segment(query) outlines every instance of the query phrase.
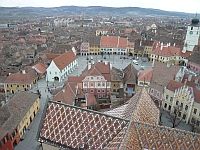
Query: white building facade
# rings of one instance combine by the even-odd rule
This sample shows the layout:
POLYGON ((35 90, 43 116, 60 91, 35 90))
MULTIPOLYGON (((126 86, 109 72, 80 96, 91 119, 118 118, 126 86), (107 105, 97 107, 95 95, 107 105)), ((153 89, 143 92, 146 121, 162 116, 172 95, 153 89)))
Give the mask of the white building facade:
POLYGON ((192 21, 191 25, 188 26, 185 40, 183 50, 183 52, 189 51, 192 52, 196 44, 197 46, 198 44, 200 32, 199 20, 197 19, 192 19, 192 21))
POLYGON ((47 69, 46 81, 49 82, 59 81, 60 82, 66 78, 68 74, 69 75, 76 67, 77 65, 78 67, 78 63, 75 55, 74 52, 70 51, 68 52, 67 52, 59 56, 54 59, 53 59, 51 63, 47 69))

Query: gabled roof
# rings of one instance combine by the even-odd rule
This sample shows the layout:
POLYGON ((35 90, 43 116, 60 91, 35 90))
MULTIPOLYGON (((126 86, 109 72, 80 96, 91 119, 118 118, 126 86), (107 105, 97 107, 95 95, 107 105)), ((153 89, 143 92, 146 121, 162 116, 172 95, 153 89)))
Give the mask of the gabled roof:
POLYGON ((153 113, 154 106, 152 109, 148 101, 145 97, 145 90, 144 90, 136 96, 141 98, 141 102, 130 104, 126 104, 130 106, 128 109, 131 115, 131 120, 129 121, 125 119, 115 117, 91 110, 83 109, 77 107, 55 102, 49 101, 47 105, 43 120, 40 125, 38 141, 55 146, 60 148, 71 149, 79 149, 79 148, 96 150, 101 149, 110 150, 114 150, 118 149, 123 150, 141 150, 148 149, 163 150, 182 149, 186 150, 195 149, 193 150, 199 149, 200 145, 200 135, 185 131, 181 130, 157 125, 157 119, 152 119, 152 115, 149 115, 149 112, 153 113), (143 103, 147 101, 147 106, 143 103), (135 116, 140 116, 140 120, 135 116), (134 111, 131 110, 133 105, 134 111), (145 109, 145 111, 142 115, 142 113, 145 109))
POLYGON ((147 68, 149 69, 141 70, 139 71, 138 76, 138 81, 145 81, 150 82, 152 78, 153 74, 153 69, 151 68, 147 68))
POLYGON ((123 105, 120 107, 106 112, 104 113, 125 119, 126 119, 139 122, 143 122, 151 124, 158 124, 159 118, 160 113, 154 102, 149 95, 145 89, 143 88, 140 92, 136 93, 129 101, 128 104, 123 105))
POLYGON ((167 65, 163 63, 159 62, 155 62, 154 68, 153 69, 153 73, 152 80, 150 84, 150 87, 155 89, 161 92, 163 92, 164 87, 166 87, 169 81, 174 79, 176 75, 180 68, 180 66, 172 65, 174 66, 167 67, 167 65))
POLYGON ((54 102, 55 101, 57 101, 67 104, 74 105, 75 100, 76 96, 76 91, 77 83, 73 82, 67 82, 64 88, 53 97, 54 102))
POLYGON ((194 100, 199 103, 200 103, 200 90, 198 89, 197 88, 194 84, 194 86, 190 86, 190 82, 182 83, 183 82, 178 82, 174 80, 171 80, 168 84, 166 88, 171 91, 176 92, 174 91, 184 86, 186 86, 191 87, 189 88, 193 91, 194 95, 194 100))
POLYGON ((146 149, 165 150, 181 150, 179 149, 188 150, 195 150, 199 149, 200 145, 200 135, 198 134, 193 133, 177 129, 161 126, 159 126, 148 124, 136 122, 131 122, 127 133, 121 145, 120 150, 142 150, 146 149))
POLYGON ((45 73, 47 68, 46 67, 45 65, 41 63, 39 63, 35 64, 33 67, 32 65, 33 70, 34 68, 36 72, 40 74, 44 74, 45 73))
POLYGON ((181 48, 173 46, 162 46, 164 47, 159 46, 157 47, 155 47, 152 51, 153 54, 165 57, 176 56, 189 57, 191 54, 191 52, 189 52, 183 53, 181 49, 181 48))
POLYGON ((101 75, 105 77, 104 78, 108 81, 111 81, 111 72, 110 65, 112 64, 108 63, 107 64, 104 62, 98 62, 94 64, 91 64, 91 67, 88 71, 87 67, 88 68, 87 66, 86 68, 83 72, 81 76, 83 77, 90 76, 97 76, 101 75))
POLYGON ((124 83, 129 84, 136 84, 137 82, 137 77, 138 71, 131 62, 123 71, 124 73, 124 79, 123 77, 124 83))
POLYGON ((60 56, 57 57, 53 59, 53 61, 60 70, 62 70, 66 67, 72 62, 76 59, 76 57, 73 51, 69 51, 65 53, 60 55, 60 56))
POLYGON ((88 149, 96 149, 94 150, 102 149, 115 137, 128 125, 128 121, 118 118, 113 117, 97 112, 90 110, 83 109, 76 107, 68 105, 55 102, 49 101, 47 105, 47 109, 39 135, 39 141, 52 144, 59 147, 75 149, 81 148, 88 149))

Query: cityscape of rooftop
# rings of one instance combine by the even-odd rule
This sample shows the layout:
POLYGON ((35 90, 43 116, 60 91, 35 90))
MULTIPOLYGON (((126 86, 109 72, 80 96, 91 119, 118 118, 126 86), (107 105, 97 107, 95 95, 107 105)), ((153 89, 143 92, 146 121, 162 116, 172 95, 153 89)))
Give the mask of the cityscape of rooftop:
POLYGON ((199 8, 200 4, 198 0, 167 1, 159 0, 124 0, 108 1, 102 0, 96 1, 88 0, 84 1, 76 0, 43 1, 35 0, 0 0, 0 150, 145 150, 200 150, 200 31, 199 8))

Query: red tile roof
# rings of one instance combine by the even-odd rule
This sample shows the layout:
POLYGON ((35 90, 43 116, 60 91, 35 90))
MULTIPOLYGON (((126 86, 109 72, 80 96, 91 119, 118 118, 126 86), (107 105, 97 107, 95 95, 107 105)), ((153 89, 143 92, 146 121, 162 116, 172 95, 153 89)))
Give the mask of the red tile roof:
POLYGON ((88 71, 87 67, 88 68, 87 66, 86 68, 83 72, 81 76, 85 77, 86 76, 93 75, 91 76, 100 75, 104 76, 104 77, 107 81, 111 81, 111 71, 110 66, 111 64, 109 63, 105 64, 105 62, 98 62, 94 64, 90 64, 92 65, 90 69, 88 71))
MULTIPOLYGON (((185 84, 180 82, 174 81, 176 80, 171 80, 168 84, 166 88, 171 91, 176 92, 174 91, 184 86, 185 84)), ((197 89, 195 85, 191 86, 190 87, 190 82, 188 83, 187 81, 186 84, 188 87, 192 88, 194 95, 194 100, 199 103, 200 103, 200 90, 197 89)))
POLYGON ((126 136, 125 136, 122 144, 121 145, 120 150, 142 150, 146 149, 165 150, 178 150, 182 149, 187 150, 191 150, 191 149, 195 150, 199 149, 200 145, 200 135, 194 133, 172 128, 161 126, 157 126, 143 123, 135 122, 131 122, 129 129, 127 132, 126 136))
POLYGON ((57 67, 61 70, 68 66, 68 65, 76 59, 76 57, 73 51, 69 51, 65 53, 53 59, 53 60, 57 67))
POLYGON ((28 73, 30 72, 24 74, 19 72, 17 73, 15 73, 10 75, 6 78, 5 83, 21 84, 29 84, 33 83, 34 79, 35 81, 36 76, 31 73, 28 73))
POLYGON ((101 113, 90 110, 82 109, 77 107, 50 101, 48 102, 46 112, 39 135, 39 141, 44 142, 51 142, 55 143, 55 146, 72 149, 77 149, 82 148, 86 149, 97 150, 104 149, 104 147, 126 127, 127 127, 128 121, 119 118, 115 118, 101 113))
POLYGON ((141 70, 139 71, 138 76, 138 81, 145 81, 150 82, 152 78, 153 74, 153 69, 151 68, 147 68, 149 69, 141 70))
POLYGON ((128 40, 127 38, 123 38, 118 36, 102 36, 100 42, 100 47, 105 48, 103 47, 108 48, 124 48, 124 49, 128 47, 128 40))
POLYGON ((44 64, 40 63, 37 64, 31 67, 36 70, 36 72, 40 74, 44 74, 45 73, 47 68, 44 64))
POLYGON ((58 101, 66 104, 74 105, 76 96, 76 91, 77 83, 70 82, 70 83, 68 82, 62 90, 56 94, 53 98, 54 101, 58 101))
POLYGON ((166 87, 168 90, 175 92, 175 90, 183 86, 184 84, 180 82, 174 81, 176 80, 173 80, 169 81, 169 82, 166 87))
POLYGON ((186 58, 190 56, 191 54, 191 52, 189 52, 183 53, 181 49, 179 47, 171 46, 163 46, 162 50, 161 47, 162 46, 155 46, 152 51, 152 55, 153 54, 165 57, 175 56, 179 56, 186 57, 186 58))

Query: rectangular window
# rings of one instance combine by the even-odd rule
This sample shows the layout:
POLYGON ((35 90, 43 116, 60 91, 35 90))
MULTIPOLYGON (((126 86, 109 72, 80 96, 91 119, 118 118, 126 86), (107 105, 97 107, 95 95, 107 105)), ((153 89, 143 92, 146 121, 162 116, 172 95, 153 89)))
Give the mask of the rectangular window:
POLYGON ((179 101, 176 101, 176 105, 180 104, 179 103, 179 101))
POLYGON ((170 102, 172 102, 173 101, 173 97, 170 97, 170 102))
POLYGON ((194 114, 198 113, 197 112, 197 109, 195 107, 194 109, 194 114))
POLYGON ((188 106, 186 104, 185 108, 186 112, 188 110, 188 106))
POLYGON ((185 121, 186 118, 186 114, 183 114, 183 118, 185 121))
POLYGON ((170 104, 168 110, 171 110, 171 106, 170 104))
POLYGON ((166 99, 168 99, 168 97, 170 96, 166 95, 166 99))
POLYGON ((167 106, 167 104, 165 102, 164 108, 168 107, 167 106))

